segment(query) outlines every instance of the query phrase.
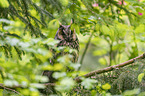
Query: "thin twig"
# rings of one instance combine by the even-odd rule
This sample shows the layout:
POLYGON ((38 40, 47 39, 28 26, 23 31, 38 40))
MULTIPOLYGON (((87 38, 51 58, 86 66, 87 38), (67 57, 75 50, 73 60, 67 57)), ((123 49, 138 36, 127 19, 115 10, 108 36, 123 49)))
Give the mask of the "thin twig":
POLYGON ((112 64, 112 53, 113 55, 112 51, 113 53, 112 47, 112 43, 111 41, 110 48, 109 55, 109 59, 110 63, 109 61, 109 66, 113 65, 112 64))
POLYGON ((43 85, 48 86, 55 86, 57 84, 53 83, 46 83, 43 85))
MULTIPOLYGON (((82 65, 85 55, 87 51, 89 45, 91 41, 92 35, 93 37, 93 31, 90 36, 86 45, 83 53, 81 58, 80 63, 82 65)), ((80 70, 81 66, 77 69, 80 70)))
POLYGON ((13 89, 3 86, 3 84, 0 84, 0 89, 5 89, 11 91, 20 95, 23 96, 22 94, 21 94, 17 91, 13 89))

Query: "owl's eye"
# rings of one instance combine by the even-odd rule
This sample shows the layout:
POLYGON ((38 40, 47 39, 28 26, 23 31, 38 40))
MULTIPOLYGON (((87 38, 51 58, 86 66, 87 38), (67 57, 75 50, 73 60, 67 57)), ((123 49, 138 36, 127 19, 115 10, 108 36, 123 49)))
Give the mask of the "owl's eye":
POLYGON ((62 26, 60 26, 59 31, 60 36, 61 35, 65 35, 64 31, 64 27, 62 26))
POLYGON ((73 35, 73 30, 71 30, 71 35, 73 35))
POLYGON ((62 30, 61 35, 65 35, 64 31, 65 32, 66 31, 62 30))

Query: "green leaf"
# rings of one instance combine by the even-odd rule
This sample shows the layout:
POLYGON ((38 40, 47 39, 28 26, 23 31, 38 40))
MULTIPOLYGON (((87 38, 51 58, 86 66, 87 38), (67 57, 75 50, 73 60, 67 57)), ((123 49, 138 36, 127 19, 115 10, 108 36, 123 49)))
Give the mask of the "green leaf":
POLYGON ((41 89, 44 89, 45 87, 45 85, 37 83, 31 83, 30 86, 41 89))
POLYGON ((139 93, 140 91, 140 89, 135 89, 131 90, 128 90, 123 93, 123 96, 133 96, 139 93))
POLYGON ((66 65, 67 64, 71 63, 71 61, 70 61, 73 56, 69 54, 68 55, 64 55, 64 56, 58 58, 57 61, 61 63, 66 65))
POLYGON ((107 50, 103 49, 99 49, 101 50, 97 50, 93 52, 93 55, 96 56, 101 56, 106 54, 107 52, 107 50))
POLYGON ((58 71, 62 69, 63 69, 64 66, 62 64, 58 63, 57 63, 53 65, 55 66, 54 67, 53 70, 58 71))
POLYGON ((99 31, 100 27, 99 23, 98 25, 97 23, 95 27, 96 31, 99 31))
POLYGON ((24 49, 30 47, 30 44, 27 42, 19 42, 18 45, 24 49))
MULTIPOLYGON (((49 52, 49 51, 45 49, 40 48, 38 49, 37 50, 38 53, 43 55, 44 56, 48 54, 49 52)), ((51 56, 50 55, 50 57, 51 57, 51 56)))
POLYGON ((145 32, 145 26, 142 24, 140 24, 140 25, 136 27, 135 32, 136 33, 141 33, 145 32))
POLYGON ((9 4, 7 0, 0 0, 0 7, 6 8, 9 7, 9 4))
POLYGON ((66 76, 66 72, 55 72, 53 75, 54 78, 59 79, 57 78, 65 77, 66 76))
POLYGON ((94 87, 94 83, 96 83, 98 81, 93 79, 87 78, 85 79, 80 83, 87 89, 90 89, 94 87))
POLYGON ((141 82, 144 76, 144 73, 140 73, 138 76, 138 81, 141 82))
POLYGON ((71 62, 70 66, 74 68, 72 69, 78 70, 78 68, 82 65, 80 64, 72 64, 71 62))
POLYGON ((50 38, 41 42, 44 44, 48 44, 46 45, 54 46, 59 43, 59 41, 54 39, 55 38, 50 38))
POLYGON ((106 90, 111 89, 111 85, 107 83, 103 85, 102 84, 102 88, 106 90))
POLYGON ((13 26, 6 26, 5 25, 4 30, 9 30, 13 28, 13 26))
POLYGON ((142 93, 138 94, 138 96, 145 96, 145 92, 140 92, 142 93))
POLYGON ((69 2, 69 0, 60 0, 60 1, 63 6, 67 6, 69 2))
MULTIPOLYGON (((0 19, 0 23, 1 22, 9 24, 13 24, 15 22, 5 19, 0 19)), ((0 2, 1 2, 1 1, 0 0, 0 2)))
POLYGON ((110 30, 107 26, 103 25, 101 27, 101 33, 102 31, 104 35, 109 35, 110 30))
POLYGON ((8 43, 12 46, 16 46, 20 41, 20 40, 15 38, 11 38, 7 37, 6 39, 8 43))
POLYGON ((10 87, 14 86, 18 86, 20 84, 15 80, 10 80, 6 79, 5 81, 4 79, 4 83, 6 86, 10 86, 10 87))
POLYGON ((78 35, 80 33, 80 29, 79 25, 75 24, 72 24, 71 26, 71 30, 75 30, 75 31, 78 35))
POLYGON ((48 37, 52 37, 50 38, 55 37, 55 35, 59 27, 59 21, 56 19, 54 19, 50 21, 48 25, 49 33, 48 32, 48 37))
POLYGON ((56 19, 54 19, 50 21, 48 25, 48 27, 49 29, 53 29, 57 30, 59 26, 59 21, 56 19))
POLYGON ((72 78, 67 77, 65 78, 64 78, 60 81, 60 85, 56 85, 55 89, 59 91, 66 92, 70 90, 75 86, 75 82, 72 78))
POLYGON ((107 63, 105 58, 99 58, 99 63, 103 65, 106 65, 107 63))
POLYGON ((27 87, 28 85, 28 83, 24 81, 21 82, 22 87, 27 87))
POLYGON ((41 76, 37 75, 36 77, 35 75, 36 80, 40 82, 48 82, 48 77, 46 76, 41 76))

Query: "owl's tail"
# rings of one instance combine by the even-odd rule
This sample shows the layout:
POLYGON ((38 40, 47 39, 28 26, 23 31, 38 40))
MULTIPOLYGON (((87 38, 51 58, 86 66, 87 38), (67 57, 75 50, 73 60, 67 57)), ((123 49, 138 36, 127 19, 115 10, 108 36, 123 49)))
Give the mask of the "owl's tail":
MULTIPOLYGON (((48 86, 44 89, 42 89, 39 91, 43 94, 48 94, 46 95, 55 94, 57 93, 54 87, 55 86, 48 86)), ((54 78, 53 78, 52 74, 53 76, 54 71, 44 70, 46 71, 43 71, 42 75, 45 76, 47 76, 49 80, 48 83, 55 83, 57 80, 54 78)))

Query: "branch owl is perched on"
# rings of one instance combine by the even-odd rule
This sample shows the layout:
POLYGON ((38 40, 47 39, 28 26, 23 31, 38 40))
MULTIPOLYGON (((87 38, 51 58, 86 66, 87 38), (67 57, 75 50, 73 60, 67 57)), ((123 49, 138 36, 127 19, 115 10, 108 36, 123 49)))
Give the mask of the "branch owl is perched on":
MULTIPOLYGON (((79 42, 77 36, 75 32, 75 29, 71 30, 71 25, 62 25, 60 23, 60 26, 55 36, 55 39, 60 41, 59 42, 57 45, 57 47, 62 46, 67 46, 73 49, 76 49, 77 51, 77 53, 72 54, 73 56, 72 62, 74 63, 77 62, 78 58, 79 46, 79 42)), ((71 24, 73 23, 71 19, 71 24)))

